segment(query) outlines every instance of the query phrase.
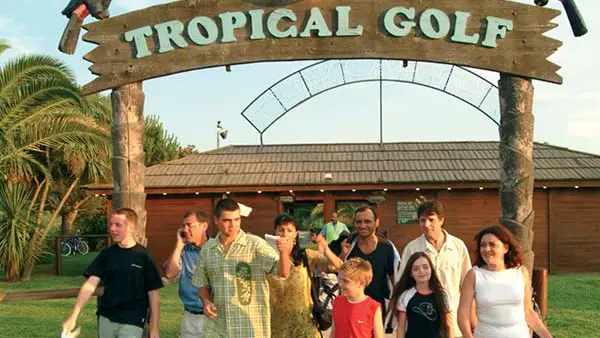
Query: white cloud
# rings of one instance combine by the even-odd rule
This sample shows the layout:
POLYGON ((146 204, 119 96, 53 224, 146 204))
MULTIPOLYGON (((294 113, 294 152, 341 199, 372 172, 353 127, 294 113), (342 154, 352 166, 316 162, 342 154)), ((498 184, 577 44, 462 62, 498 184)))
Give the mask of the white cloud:
POLYGON ((596 91, 598 92, 585 92, 580 94, 578 98, 581 99, 587 100, 600 101, 600 91, 596 91))
POLYGON ((568 121, 568 125, 567 130, 568 136, 573 137, 595 139, 600 139, 600 115, 596 119, 592 118, 577 120, 572 120, 568 121))
MULTIPOLYGON (((0 32, 6 32, 12 34, 18 34, 23 31, 24 25, 20 24, 9 18, 3 17, 0 16, 0 32)), ((1 34, 5 36, 8 34, 1 34)))
POLYGON ((7 30, 10 25, 11 27, 12 20, 11 20, 7 18, 0 17, 0 31, 7 30))
POLYGON ((40 44, 45 40, 43 37, 35 36, 9 36, 4 38, 11 47, 2 54, 2 58, 11 58, 16 56, 35 53, 41 51, 40 44))
POLYGON ((539 90, 534 90, 534 99, 537 100, 557 100, 565 98, 566 95, 564 91, 559 89, 555 89, 551 87, 546 87, 546 88, 539 90))
POLYGON ((119 9, 123 10, 127 12, 133 11, 145 8, 160 3, 169 2, 171 1, 149 0, 116 0, 113 5, 119 9))

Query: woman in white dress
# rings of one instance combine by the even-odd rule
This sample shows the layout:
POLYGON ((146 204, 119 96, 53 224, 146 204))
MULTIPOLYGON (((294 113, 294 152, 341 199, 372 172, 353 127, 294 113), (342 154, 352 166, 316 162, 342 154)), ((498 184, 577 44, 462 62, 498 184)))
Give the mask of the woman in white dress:
POLYGON ((461 288, 461 294, 458 312, 458 323, 464 338, 530 338, 530 328, 542 338, 552 338, 551 334, 533 309, 529 277, 529 273, 526 267, 522 265, 523 259, 523 254, 519 243, 509 230, 500 226, 490 226, 480 231, 475 237, 477 245, 477 258, 474 266, 467 274, 461 288), (470 316, 473 300, 475 300, 477 320, 474 332, 471 331, 472 324, 470 316))

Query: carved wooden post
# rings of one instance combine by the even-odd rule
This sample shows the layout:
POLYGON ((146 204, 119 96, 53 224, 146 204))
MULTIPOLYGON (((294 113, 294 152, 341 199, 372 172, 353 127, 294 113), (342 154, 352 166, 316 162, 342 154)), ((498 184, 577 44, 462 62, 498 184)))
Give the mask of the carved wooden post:
POLYGON ((112 130, 113 144, 113 152, 112 163, 114 187, 113 196, 113 210, 123 207, 132 208, 138 215, 138 223, 136 227, 135 238, 137 242, 145 246, 146 242, 145 230, 146 224, 145 196, 144 187, 144 177, 145 173, 143 144, 144 124, 143 108, 144 104, 144 95, 141 82, 121 86, 113 90, 111 95, 113 112, 113 126, 112 130))
POLYGON ((534 117, 532 113, 533 95, 533 87, 530 79, 521 78, 500 73, 499 89, 501 116, 500 135, 500 149, 501 175, 500 184, 501 224, 510 229, 520 241, 525 253, 525 264, 531 273, 533 269, 534 254, 532 250, 534 218, 533 203, 534 174, 533 157, 533 149, 534 117))

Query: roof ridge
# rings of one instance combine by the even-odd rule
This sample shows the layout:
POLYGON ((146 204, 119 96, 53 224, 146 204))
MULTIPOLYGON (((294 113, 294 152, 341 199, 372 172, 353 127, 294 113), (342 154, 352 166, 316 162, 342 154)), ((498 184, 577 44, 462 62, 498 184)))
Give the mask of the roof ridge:
POLYGON ((377 145, 381 144, 385 145, 402 144, 445 144, 468 143, 499 143, 499 140, 468 140, 464 141, 456 140, 450 141, 409 141, 387 142, 380 143, 375 141, 371 142, 362 142, 320 143, 295 143, 287 144, 283 143, 269 144, 235 144, 209 150, 203 153, 209 152, 226 148, 231 147, 239 148, 250 147, 265 147, 288 146, 309 146, 313 145, 315 146, 348 145, 377 145))
POLYGON ((595 154, 582 151, 568 148, 569 147, 564 147, 551 144, 547 142, 534 142, 534 146, 537 144, 560 150, 562 150, 574 153, 582 154, 583 155, 587 155, 596 158, 600 158, 600 154, 595 154))
MULTIPOLYGON (((437 156, 437 161, 470 160, 478 159, 482 160, 497 159, 497 157, 489 154, 498 152, 498 148, 488 146, 492 144, 499 144, 500 141, 437 141, 433 142, 395 142, 383 143, 382 146, 407 145, 416 145, 415 149, 390 149, 390 147, 378 149, 365 149, 365 151, 357 151, 353 149, 343 149, 339 147, 350 146, 366 147, 370 147, 381 143, 348 143, 302 144, 270 145, 263 146, 257 145, 229 145, 155 165, 147 168, 157 169, 177 165, 218 165, 223 166, 239 164, 295 163, 306 163, 320 161, 316 159, 330 154, 332 161, 352 161, 354 154, 370 153, 369 159, 376 162, 391 161, 409 162, 419 160, 426 160, 437 152, 443 155, 437 156), (446 147, 433 148, 424 150, 418 145, 451 145, 461 144, 465 146, 454 149, 445 149, 446 147), (240 152, 228 152, 237 148, 255 148, 257 151, 240 152), (261 161, 240 161, 239 157, 260 157, 261 161), (333 146, 339 148, 318 150, 309 146, 333 146), (414 153, 430 153, 431 156, 415 157, 414 153), (400 153, 408 155, 391 158, 388 154, 400 153), (284 147, 288 149, 273 150, 274 147, 284 147), (462 156, 455 157, 451 155, 462 152, 462 156), (270 151, 258 151, 263 147, 270 151), (473 155, 468 155, 468 152, 473 152, 473 155), (222 157, 232 157, 227 159, 222 157)), ((552 156, 534 157, 540 159, 586 158, 591 159, 600 159, 600 155, 583 152, 540 142, 534 142, 534 149, 543 151, 554 150, 564 151, 576 156, 556 154, 552 156)))

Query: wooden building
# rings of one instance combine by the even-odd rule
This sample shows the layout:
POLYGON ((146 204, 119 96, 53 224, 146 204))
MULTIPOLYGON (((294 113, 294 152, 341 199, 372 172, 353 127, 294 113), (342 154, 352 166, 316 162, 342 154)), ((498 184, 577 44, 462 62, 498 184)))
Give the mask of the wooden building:
MULTIPOLYGON (((329 215, 343 202, 377 202, 382 228, 401 250, 406 243, 420 234, 415 211, 415 199, 422 197, 441 200, 447 208, 446 227, 449 232, 460 237, 473 249, 473 236, 483 226, 497 223, 500 212, 498 192, 500 176, 498 142, 450 142, 359 144, 312 144, 245 146, 229 146, 147 168, 146 173, 147 245, 158 262, 165 260, 173 248, 176 231, 186 210, 201 209, 212 215, 212 208, 218 200, 228 196, 253 208, 252 214, 241 222, 244 230, 261 235, 272 231, 274 216, 285 210, 293 211, 296 206, 323 203, 324 214, 329 215)), ((534 209, 535 213, 535 265, 554 273, 577 272, 598 272, 600 268, 600 156, 544 144, 536 143, 534 147, 535 175, 534 209)), ((89 193, 110 195, 112 184, 89 186, 89 193)))

